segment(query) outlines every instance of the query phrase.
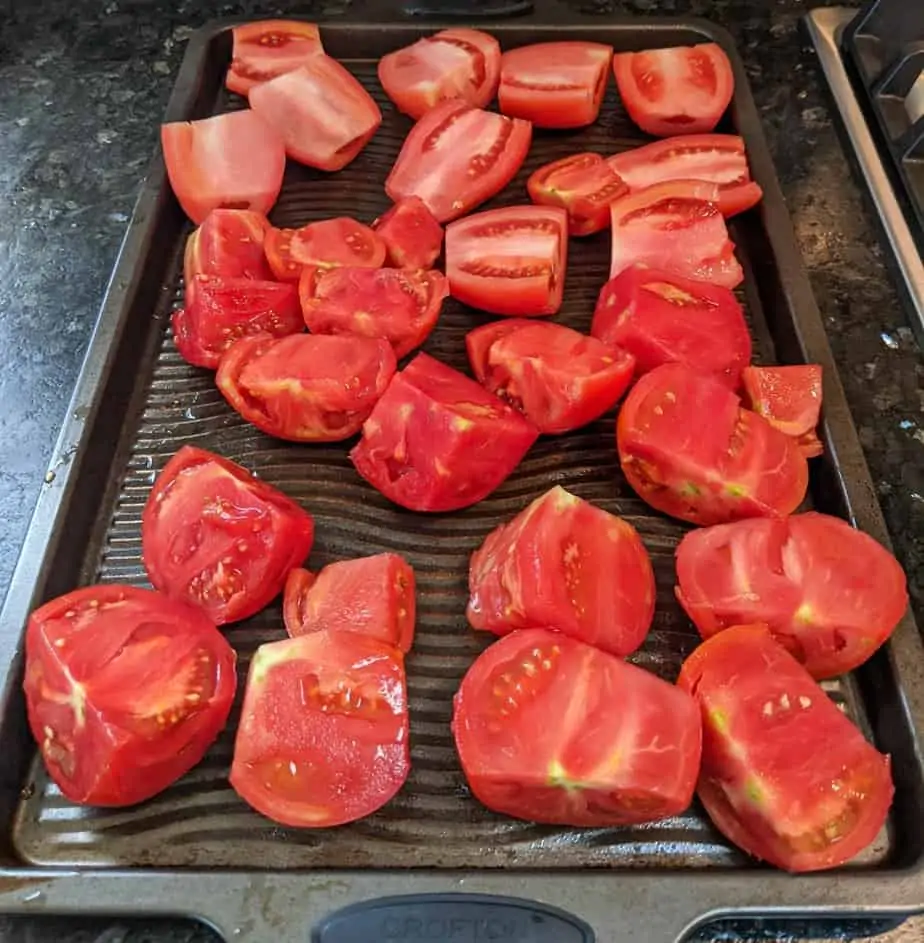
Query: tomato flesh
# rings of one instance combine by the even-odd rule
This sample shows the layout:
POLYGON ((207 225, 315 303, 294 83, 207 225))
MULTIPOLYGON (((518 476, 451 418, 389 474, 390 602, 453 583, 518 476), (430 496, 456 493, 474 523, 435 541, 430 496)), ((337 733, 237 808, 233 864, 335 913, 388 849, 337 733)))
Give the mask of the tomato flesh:
POLYGON ((277 281, 294 283, 298 282, 304 266, 293 259, 291 252, 291 243, 296 230, 292 229, 279 229, 271 226, 267 228, 264 240, 264 251, 266 259, 273 276, 277 281))
POLYGON ((256 85, 298 68, 310 58, 323 52, 319 29, 316 24, 286 20, 265 20, 243 24, 233 28, 232 62, 226 77, 227 89, 244 96, 256 85))
POLYGON ((409 197, 400 200, 373 224, 373 229, 386 246, 388 264, 396 268, 419 269, 432 268, 441 251, 443 239, 443 229, 419 197, 409 197))
POLYGON ((774 367, 747 367, 742 376, 744 400, 748 407, 786 434, 796 439, 807 459, 823 454, 823 447, 817 436, 816 428, 819 422, 823 391, 821 366, 815 364, 774 367))
POLYGON ((386 261, 386 246, 383 240, 369 227, 349 217, 338 217, 308 224, 292 232, 288 250, 293 260, 300 265, 327 268, 343 266, 378 268, 386 261))
POLYGON ((215 209, 209 214, 201 225, 188 238, 184 254, 184 280, 187 285, 198 275, 269 280, 273 277, 264 254, 263 243, 269 223, 262 214, 244 210, 215 209))

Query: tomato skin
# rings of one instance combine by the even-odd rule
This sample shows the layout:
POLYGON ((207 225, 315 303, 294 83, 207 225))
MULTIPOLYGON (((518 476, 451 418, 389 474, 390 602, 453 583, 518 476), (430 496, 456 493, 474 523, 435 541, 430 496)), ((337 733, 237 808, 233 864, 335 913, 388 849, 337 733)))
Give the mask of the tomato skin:
POLYGON ((292 259, 303 266, 314 266, 324 268, 343 266, 378 268, 386 261, 386 247, 384 241, 369 227, 349 217, 339 217, 308 224, 293 231, 289 247, 292 259))
POLYGON ((188 237, 184 254, 184 280, 187 285, 198 275, 268 280, 272 278, 263 250, 264 237, 269 224, 264 215, 250 211, 241 210, 215 209, 209 214, 201 225, 188 237))
POLYGON ((523 416, 468 377, 421 352, 403 370, 398 372, 364 425, 362 438, 349 454, 358 474, 394 503, 413 511, 449 511, 471 506, 495 490, 508 477, 538 437, 538 429, 523 416))
POLYGON ((313 542, 314 524, 311 515, 277 489, 253 477, 246 469, 211 452, 185 445, 176 452, 158 476, 143 510, 141 531, 144 567, 153 586, 172 598, 185 601, 202 608, 217 625, 240 621, 259 611, 281 592, 288 571, 306 560, 313 542))
POLYGON ((743 311, 731 290, 634 264, 605 284, 598 297, 590 333, 607 345, 619 347, 635 357, 636 375, 640 376, 665 363, 678 361, 698 373, 710 375, 736 390, 752 355, 752 342, 743 311))
POLYGON ((878 752, 807 673, 771 636, 764 626, 752 625, 732 627, 699 646, 685 662, 678 680, 679 687, 692 693, 700 704, 703 724, 702 768, 696 792, 719 831, 748 853, 794 873, 834 868, 848 861, 873 841, 884 824, 894 792, 889 757, 878 752))
POLYGON ((197 764, 226 723, 236 689, 235 652, 202 611, 149 590, 114 584, 84 587, 47 602, 30 615, 25 638, 26 660, 24 687, 31 730, 41 750, 49 774, 68 799, 79 804, 115 807, 137 804, 161 792, 197 764))
POLYGON ((442 227, 419 198, 411 196, 400 200, 372 225, 374 230, 386 246, 388 264, 396 268, 421 269, 431 269, 441 253, 444 234, 442 227))
POLYGON ((589 827, 617 826, 652 821, 683 812, 691 802, 699 766, 702 732, 697 704, 687 693, 634 665, 559 633, 541 629, 516 631, 488 647, 471 666, 454 698, 452 728, 459 757, 471 790, 478 800, 494 811, 531 821, 589 827))
POLYGON ((657 367, 639 379, 624 400, 617 422, 617 445, 621 467, 631 487, 650 505, 663 513, 703 526, 751 517, 779 517, 794 512, 805 496, 808 482, 807 462, 793 441, 752 412, 741 408, 739 398, 718 380, 698 375, 682 364, 670 363, 657 367))
POLYGON ((802 452, 809 458, 823 454, 823 447, 817 436, 816 428, 819 422, 823 394, 822 369, 819 364, 769 367, 748 367, 742 374, 744 401, 749 407, 781 431, 796 439, 802 452))
POLYGON ((297 68, 313 56, 324 52, 318 25, 299 21, 281 20, 264 20, 243 24, 233 28, 233 40, 232 61, 226 76, 226 85, 229 90, 240 95, 246 95, 255 85, 297 68))

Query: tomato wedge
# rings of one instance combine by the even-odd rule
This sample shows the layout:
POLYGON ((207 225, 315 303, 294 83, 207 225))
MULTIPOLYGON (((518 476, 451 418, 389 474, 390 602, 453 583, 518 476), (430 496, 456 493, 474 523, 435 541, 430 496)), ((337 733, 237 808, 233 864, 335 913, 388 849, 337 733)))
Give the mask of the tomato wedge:
POLYGON ((250 106, 284 139, 286 153, 295 160, 314 168, 327 171, 338 171, 356 158, 380 126, 382 117, 378 106, 357 79, 335 59, 321 52, 310 58, 300 67, 254 87, 249 93, 250 106))
POLYGON ((800 448, 808 459, 823 454, 823 447, 817 435, 816 429, 819 422, 823 391, 821 366, 816 364, 775 367, 750 367, 743 371, 742 379, 745 404, 783 432, 797 440, 800 448))
POLYGON ((751 336, 741 306, 730 289, 673 275, 656 269, 634 264, 606 283, 601 291, 594 313, 591 334, 606 344, 624 349, 634 357, 636 374, 641 375, 665 363, 676 362, 684 364, 696 372, 710 375, 736 390, 744 369, 750 361, 752 350, 751 336))
POLYGON ((387 54, 379 60, 378 75, 385 92, 400 111, 417 120, 441 101, 450 99, 463 101, 478 108, 486 107, 494 97, 500 72, 501 53, 498 41, 486 32, 464 28, 453 28, 422 38, 411 45, 387 54))
POLYGON ((304 266, 292 257, 291 248, 292 240, 296 230, 292 229, 280 229, 270 226, 265 233, 264 242, 264 252, 271 271, 276 280, 283 282, 298 283, 304 266))
POLYGON ((620 96, 631 119, 644 131, 658 137, 709 132, 713 130, 730 103, 734 90, 734 77, 730 61, 722 49, 715 43, 691 45, 616 54, 613 58, 613 68, 620 96))
POLYGON ((317 632, 260 646, 251 661, 230 775, 230 783, 241 798, 262 815, 282 824, 302 828, 330 827, 366 817, 391 800, 405 782, 410 769, 406 680, 401 652, 378 640, 350 632, 317 632))
POLYGON ((524 205, 481 212, 450 224, 446 231, 446 269, 451 296, 472 307, 500 315, 547 315, 557 313, 562 303, 568 249, 567 214, 561 207, 524 205))
POLYGON ((589 125, 597 119, 605 93, 613 51, 611 46, 593 42, 563 41, 528 45, 506 51, 502 56, 498 101, 500 110, 509 116, 529 120, 539 128, 574 128, 589 125))
POLYGON ((259 611, 281 592, 288 571, 306 560, 313 542, 314 526, 311 516, 283 493, 253 477, 245 468, 198 447, 184 446, 176 452, 158 476, 142 513, 143 562, 152 585, 173 599, 187 601, 199 607, 218 625, 239 621, 259 611))
POLYGON ((633 375, 634 363, 632 356, 562 325, 521 319, 511 319, 483 325, 465 336, 468 355, 475 377, 489 390, 522 411, 545 434, 557 434, 579 428, 596 419, 613 407, 628 387, 633 375))
POLYGON ((189 285, 196 275, 268 280, 272 278, 264 253, 263 244, 266 231, 270 228, 265 216, 251 211, 241 210, 216 209, 211 212, 197 229, 188 238, 184 254, 184 282, 189 285))
POLYGON ((611 279, 634 263, 733 289, 743 280, 743 270, 734 255, 734 245, 729 238, 725 222, 718 208, 718 185, 701 181, 674 181, 655 185, 623 197, 610 204, 612 230, 611 279))
POLYGON ((427 269, 433 266, 441 251, 444 233, 441 226, 420 199, 414 196, 401 199, 380 218, 374 222, 373 229, 386 246, 388 263, 395 268, 427 269))
POLYGON ((538 430, 521 414, 468 377, 423 353, 419 353, 404 370, 397 373, 364 425, 362 438, 349 455, 360 475, 394 503, 414 511, 450 511, 473 505, 495 490, 508 477, 538 437, 538 430))
POLYGON ((219 208, 244 209, 267 214, 279 197, 285 166, 285 147, 282 139, 256 112, 245 110, 191 122, 178 122, 161 125, 161 138, 164 160, 172 189, 183 210, 194 223, 201 224, 212 210, 219 208))
POLYGON ((226 76, 227 89, 245 96, 255 85, 300 67, 309 59, 323 51, 319 29, 316 24, 291 20, 264 20, 243 24, 233 28, 232 62, 226 76))
POLYGON ((474 796, 493 811, 530 821, 588 827, 606 827, 653 821, 683 812, 691 803, 699 767, 702 733, 697 703, 687 693, 640 668, 569 637, 546 630, 535 629, 515 632, 487 648, 475 661, 464 678, 454 700, 452 727, 459 758, 474 796))
POLYGON ((223 354, 216 376, 216 385, 229 403, 243 418, 269 435, 295 442, 321 442, 342 441, 357 433, 387 386, 396 369, 396 359, 389 343, 383 340, 300 334, 282 338, 264 334, 238 340, 223 354))
POLYGON ((739 398, 720 381, 697 374, 683 364, 667 363, 647 373, 631 389, 620 410, 617 426, 617 444, 621 466, 629 484, 648 504, 669 515, 703 526, 751 517, 778 517, 794 512, 805 496, 808 480, 807 462, 793 441, 756 414, 741 408, 739 398))
POLYGON ((447 100, 430 109, 409 133, 385 184, 386 193, 395 203, 403 197, 416 196, 422 200, 438 222, 443 223, 463 215, 496 194, 508 184, 522 165, 531 143, 532 129, 530 123, 481 110, 458 100, 447 100))
POLYGON ((292 232, 288 250, 292 260, 304 266, 315 266, 326 268, 341 266, 353 266, 378 268, 385 262, 386 248, 384 241, 369 227, 350 217, 337 217, 308 224, 292 232))
POLYGON ((700 702, 703 727, 702 768, 696 792, 713 822, 724 835, 748 853, 791 872, 804 872, 832 868, 851 860, 875 839, 885 822, 894 792, 888 756, 879 753, 800 665, 760 626, 733 627, 701 645, 685 662, 677 684, 700 702))
POLYGON ((144 801, 167 788, 199 762, 226 722, 236 689, 235 652, 201 611, 151 591, 122 585, 108 584, 81 588, 46 603, 31 614, 26 633, 26 662, 24 686, 30 726, 50 776, 72 802, 96 806, 126 806, 144 801))

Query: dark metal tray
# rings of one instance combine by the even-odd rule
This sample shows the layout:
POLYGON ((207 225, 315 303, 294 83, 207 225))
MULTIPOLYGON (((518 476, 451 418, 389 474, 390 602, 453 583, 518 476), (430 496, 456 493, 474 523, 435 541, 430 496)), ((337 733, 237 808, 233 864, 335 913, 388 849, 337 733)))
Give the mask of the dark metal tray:
MULTIPOLYGON (((889 825, 861 858, 836 874, 792 877, 752 863, 713 829, 697 804, 682 816, 644 827, 584 830, 535 826, 491 814, 470 797, 457 763, 448 726, 452 694, 473 657, 490 640, 469 630, 464 615, 468 556, 490 530, 556 482, 632 521, 652 554, 658 585, 658 612, 650 636, 634 660, 671 680, 698 638, 673 599, 673 550, 685 527, 648 509, 628 488, 615 461, 613 415, 568 436, 540 439, 515 474, 488 500, 454 515, 424 516, 398 510, 360 480, 348 461, 346 445, 298 447, 263 436, 233 413, 214 388, 212 374, 187 366, 176 353, 168 329, 169 313, 181 295, 182 249, 190 228, 172 195, 158 154, 136 207, 0 620, 0 911, 186 914, 206 919, 232 941, 303 941, 334 909, 384 895, 468 893, 516 896, 563 908, 588 922, 599 941, 672 941, 697 924, 721 914, 909 913, 924 908, 922 809, 924 774, 919 746, 924 708, 921 640, 909 615, 886 648, 854 675, 828 684, 829 692, 893 759, 897 791, 889 825), (311 509, 318 527, 311 567, 339 558, 393 549, 405 554, 419 574, 419 619, 414 649, 408 660, 413 771, 400 795, 378 814, 341 829, 302 832, 275 827, 239 801, 226 782, 235 721, 198 768, 158 798, 129 810, 90 810, 72 806, 48 781, 23 723, 21 635, 29 610, 54 595, 97 579, 142 584, 139 514, 156 474, 182 443, 210 448, 252 469, 311 509)), ((621 49, 719 41, 734 63, 737 88, 727 127, 744 135, 753 172, 766 194, 760 207, 732 221, 731 230, 747 275, 743 293, 754 335, 756 358, 769 363, 820 362, 825 369, 824 458, 812 464, 811 504, 851 520, 886 544, 888 537, 794 238, 742 64, 724 30, 702 21, 579 18, 551 4, 541 13, 485 23, 507 47, 559 37, 604 40, 621 49)), ((393 110, 374 77, 377 58, 443 24, 376 5, 377 22, 336 20, 323 24, 324 45, 362 80, 384 109, 383 127, 356 161, 333 177, 291 164, 272 220, 283 227, 344 213, 369 221, 388 206, 382 182, 411 123, 393 110)), ((241 105, 221 85, 230 54, 230 22, 208 25, 192 37, 166 119, 194 119, 241 105)), ((601 118, 592 128, 566 133, 538 132, 525 167, 493 204, 525 202, 525 176, 538 165, 576 150, 614 151, 643 143, 611 85, 601 118)), ((553 919, 548 912, 478 924, 482 899, 454 925, 388 918, 361 936, 342 935, 342 923, 328 924, 326 943, 384 939, 553 939, 527 929, 553 919)), ((561 322, 587 331, 598 290, 608 274, 607 233, 572 243, 561 322)), ((464 333, 483 317, 450 302, 425 350, 464 370, 464 333)), ((239 653, 242 678, 256 645, 282 635, 279 604, 226 632, 239 653)))

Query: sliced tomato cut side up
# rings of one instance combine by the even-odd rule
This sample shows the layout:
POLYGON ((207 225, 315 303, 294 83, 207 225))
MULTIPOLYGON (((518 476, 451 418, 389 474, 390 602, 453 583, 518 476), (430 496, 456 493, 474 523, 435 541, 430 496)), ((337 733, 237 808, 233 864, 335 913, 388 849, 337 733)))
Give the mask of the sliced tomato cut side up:
POLYGON ((48 602, 31 614, 26 633, 25 693, 30 726, 51 777, 69 801, 94 806, 125 806, 139 803, 163 791, 197 764, 225 725, 236 690, 235 652, 202 611, 153 591, 107 583, 81 588, 48 602))
POLYGON ((337 217, 308 224, 294 231, 289 242, 288 252, 292 260, 301 265, 325 268, 344 266, 379 268, 386 260, 386 245, 379 235, 369 227, 350 217, 337 217))
POLYGON ((312 57, 324 52, 318 26, 312 23, 290 20, 264 20, 247 23, 233 28, 233 44, 231 65, 226 76, 226 87, 239 95, 246 95, 255 85, 296 69, 312 57))
POLYGON ((560 633, 536 629, 514 632, 487 648, 473 663, 454 698, 452 728, 462 767, 475 798, 494 811, 529 821, 585 827, 608 827, 652 821, 681 813, 690 806, 699 768, 702 734, 697 703, 687 693, 640 668, 560 633))
POLYGON ((410 769, 406 680, 401 652, 378 640, 354 632, 317 632, 262 645, 254 655, 249 672, 230 774, 230 783, 243 800, 265 817, 289 827, 326 828, 361 819, 387 804, 403 786, 410 769))
POLYGON ((697 793, 714 824, 729 839, 749 854, 793 873, 835 868, 854 858, 876 838, 884 824, 894 794, 889 757, 879 753, 793 657, 773 640, 765 626, 734 626, 703 644, 685 661, 677 684, 698 700, 703 724, 702 764, 697 793))
POLYGON ((444 234, 441 226, 418 197, 408 197, 400 200, 373 224, 373 229, 386 246, 388 264, 396 268, 419 269, 431 269, 441 253, 444 234))
POLYGON ((259 213, 245 210, 216 209, 209 214, 201 225, 188 238, 184 254, 184 281, 188 285, 196 275, 271 280, 273 276, 267 263, 263 247, 266 231, 270 228, 266 217, 259 213))
POLYGON ((265 233, 264 242, 264 252, 271 271, 275 279, 282 282, 298 283, 304 266, 293 258, 291 251, 291 243, 296 230, 292 229, 280 229, 270 226, 265 233))
POLYGON ((784 433, 796 439, 807 458, 816 457, 824 452, 817 433, 823 394, 822 367, 816 364, 775 367, 747 367, 742 376, 744 399, 746 405, 784 433))

